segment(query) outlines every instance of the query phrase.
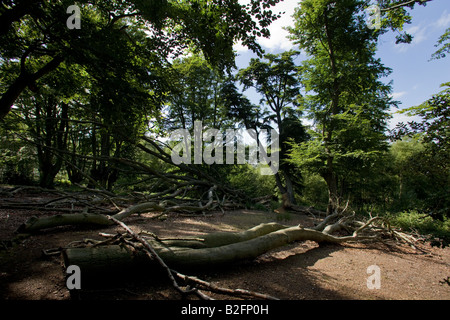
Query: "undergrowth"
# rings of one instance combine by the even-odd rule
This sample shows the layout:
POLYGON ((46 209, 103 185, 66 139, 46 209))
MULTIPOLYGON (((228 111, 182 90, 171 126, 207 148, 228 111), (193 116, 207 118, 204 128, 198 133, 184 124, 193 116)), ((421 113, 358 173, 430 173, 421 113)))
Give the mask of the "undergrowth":
POLYGON ((405 211, 386 215, 393 227, 401 228, 404 231, 416 233, 428 238, 433 246, 445 247, 450 245, 450 219, 446 217, 441 220, 434 219, 429 215, 413 210, 411 211, 405 211))

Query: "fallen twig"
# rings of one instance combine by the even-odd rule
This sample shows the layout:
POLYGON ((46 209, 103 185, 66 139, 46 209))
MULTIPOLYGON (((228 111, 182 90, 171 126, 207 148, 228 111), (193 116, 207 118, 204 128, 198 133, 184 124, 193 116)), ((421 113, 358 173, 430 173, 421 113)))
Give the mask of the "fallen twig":
POLYGON ((242 289, 232 289, 220 287, 215 285, 211 283, 197 278, 198 277, 188 276, 180 273, 174 270, 171 271, 182 280, 192 282, 205 288, 206 290, 218 293, 235 295, 244 296, 249 297, 247 296, 253 297, 258 299, 279 300, 279 299, 270 295, 251 291, 242 289))

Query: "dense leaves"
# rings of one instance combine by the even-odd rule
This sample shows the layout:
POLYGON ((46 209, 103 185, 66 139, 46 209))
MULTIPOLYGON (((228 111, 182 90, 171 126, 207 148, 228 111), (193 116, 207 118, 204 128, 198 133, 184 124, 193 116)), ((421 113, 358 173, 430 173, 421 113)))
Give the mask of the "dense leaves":
MULTIPOLYGON (((279 131, 280 139, 280 167, 284 185, 279 172, 275 174, 277 184, 281 194, 287 194, 290 202, 295 204, 295 197, 294 184, 301 188, 301 176, 297 170, 286 162, 288 151, 291 149, 287 142, 291 138, 301 142, 305 140, 307 136, 299 117, 301 114, 298 101, 301 100, 300 89, 300 80, 298 76, 298 67, 294 64, 294 59, 299 53, 291 50, 278 55, 268 54, 264 56, 265 61, 258 59, 252 59, 248 67, 239 71, 238 77, 240 81, 244 86, 244 90, 253 86, 262 97, 260 103, 263 110, 267 110, 264 115, 260 128, 274 127, 279 131)), ((253 116, 261 116, 261 114, 253 114, 253 116)), ((242 107, 246 108, 245 103, 242 107)))
POLYGON ((381 61, 375 58, 376 43, 379 36, 367 28, 361 13, 364 9, 364 1, 344 0, 332 4, 328 1, 303 1, 295 14, 295 26, 289 29, 292 39, 310 57, 302 64, 302 75, 307 95, 304 100, 305 109, 315 125, 311 132, 312 140, 299 145, 294 145, 292 153, 293 163, 302 166, 306 166, 323 177, 327 183, 329 194, 328 213, 333 213, 343 194, 344 182, 350 172, 364 174, 364 168, 370 167, 377 154, 386 149, 384 133, 388 116, 387 112, 392 104, 389 97, 391 87, 380 82, 380 78, 389 74, 390 70, 382 65, 381 61))
MULTIPOLYGON (((276 54, 264 52, 257 41, 258 37, 269 37, 269 25, 280 16, 271 9, 279 0, 250 1, 226 0, 177 1, 173 0, 79 1, 81 29, 69 29, 66 23, 71 14, 66 10, 74 1, 20 0, 0 2, 0 94, 1 142, 0 177, 3 183, 38 184, 49 189, 62 182, 112 191, 133 191, 166 199, 176 197, 205 200, 213 188, 215 201, 233 198, 252 206, 250 199, 269 195, 271 199, 289 199, 283 203, 312 205, 332 213, 349 200, 357 212, 416 210, 440 219, 448 217, 449 109, 450 90, 448 86, 421 105, 402 111, 423 120, 401 125, 392 132, 387 132, 388 111, 397 103, 391 99, 391 84, 384 81, 391 71, 376 55, 378 40, 389 30, 399 30, 398 42, 410 42, 413 37, 403 31, 403 26, 411 21, 410 10, 429 1, 380 1, 381 27, 373 30, 367 26, 367 8, 373 1, 353 0, 304 0, 299 3, 291 26, 287 28, 297 49, 276 54), (174 129, 184 129, 193 134, 195 121, 201 121, 204 129, 213 128, 223 135, 227 129, 251 129, 255 131, 253 145, 272 138, 264 135, 265 130, 278 130, 280 145, 280 168, 272 177, 259 175, 256 164, 174 164, 170 157, 174 141, 167 141, 174 129), (258 55, 245 68, 236 71, 233 44, 240 42, 258 55), (260 98, 259 102, 251 101, 245 91, 254 88, 260 98), (390 144, 388 133, 395 141, 390 144)), ((444 58, 448 52, 448 29, 438 41, 433 59, 444 58)), ((247 142, 245 153, 253 152, 247 142)), ((200 151, 214 144, 205 143, 200 151)), ((246 140, 237 136, 236 142, 246 140)))

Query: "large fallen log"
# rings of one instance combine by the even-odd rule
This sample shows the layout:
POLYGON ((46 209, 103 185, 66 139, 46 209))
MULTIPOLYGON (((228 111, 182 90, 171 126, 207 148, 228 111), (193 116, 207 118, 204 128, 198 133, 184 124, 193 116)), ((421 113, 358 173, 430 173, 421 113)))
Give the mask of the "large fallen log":
MULTIPOLYGON (((208 268, 215 266, 224 266, 253 259, 271 250, 285 245, 295 241, 311 240, 320 243, 341 243, 345 241, 359 240, 368 237, 362 237, 356 234, 344 237, 336 237, 319 231, 298 226, 286 227, 272 223, 261 225, 242 233, 237 233, 223 241, 208 241, 212 247, 196 248, 188 248, 192 244, 188 241, 182 246, 168 246, 155 240, 148 240, 159 256, 170 268, 178 270, 196 270, 208 268), (236 241, 227 244, 232 239, 236 241), (249 235, 249 237, 242 236, 245 234, 249 235)), ((138 270, 150 273, 157 269, 157 263, 150 260, 142 250, 135 250, 125 245, 108 245, 95 247, 75 248, 68 248, 63 251, 63 257, 66 268, 70 265, 75 265, 79 266, 83 274, 96 277, 100 275, 116 274, 133 270, 138 270)), ((221 232, 218 238, 225 238, 221 232)), ((214 233, 208 237, 214 239, 214 233)))
POLYGON ((164 245, 168 247, 185 247, 193 249, 202 248, 212 248, 245 241, 253 239, 275 231, 287 228, 288 227, 274 222, 270 223, 264 223, 241 232, 214 232, 194 239, 168 240, 164 241, 164 245))
MULTIPOLYGON (((115 223, 108 219, 106 215, 95 213, 78 213, 60 214, 51 216, 39 217, 32 217, 20 226, 17 230, 18 233, 35 233, 42 230, 63 226, 86 226, 101 227, 113 225, 115 223)), ((137 204, 124 209, 113 215, 114 218, 120 221, 133 214, 148 212, 165 212, 178 211, 197 212, 209 209, 214 204, 213 197, 213 193, 217 186, 212 186, 208 192, 208 202, 203 205, 201 203, 195 206, 188 204, 180 204, 170 205, 166 202, 163 201, 159 202, 151 201, 137 204)))
MULTIPOLYGON (((143 252, 124 245, 101 245, 101 246, 77 248, 68 248, 63 251, 64 264, 68 266, 73 264, 77 265, 89 274, 94 274, 109 271, 116 273, 131 267, 145 266, 152 263, 145 256, 143 252)), ((163 258, 172 253, 191 250, 196 250, 208 248, 215 248, 247 241, 259 237, 263 236, 275 231, 287 228, 287 227, 277 223, 265 223, 241 232, 216 232, 190 239, 179 239, 161 240, 149 239, 147 240, 155 249, 158 253, 162 253, 163 258)))
MULTIPOLYGON (((60 214, 51 216, 36 218, 38 217, 32 217, 18 228, 17 233, 34 233, 40 230, 69 225, 76 226, 109 226, 115 223, 108 219, 106 215, 94 213, 76 213, 74 214, 60 214)), ((121 220, 131 215, 131 214, 151 211, 162 211, 165 209, 155 202, 147 202, 138 204, 122 210, 113 216, 120 220, 121 220)))

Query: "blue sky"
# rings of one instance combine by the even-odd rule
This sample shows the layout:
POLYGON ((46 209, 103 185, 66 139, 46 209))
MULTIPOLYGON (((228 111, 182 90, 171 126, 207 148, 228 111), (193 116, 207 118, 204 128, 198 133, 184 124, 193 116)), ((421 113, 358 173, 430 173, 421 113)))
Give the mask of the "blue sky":
MULTIPOLYGON (((450 25, 450 0, 433 0, 425 7, 416 5, 411 11, 412 19, 411 24, 405 25, 405 30, 412 34, 414 38, 411 44, 395 44, 395 33, 391 32, 384 34, 380 39, 377 55, 384 65, 392 69, 391 75, 382 81, 393 81, 393 95, 394 99, 401 102, 399 109, 418 105, 427 100, 434 94, 442 90, 440 84, 450 81, 450 57, 430 61, 431 56, 437 49, 435 45, 438 39, 450 25)), ((293 24, 292 14, 299 1, 297 0, 284 0, 273 9, 274 12, 286 12, 282 17, 270 26, 271 39, 260 38, 259 42, 266 52, 277 53, 296 48, 286 37, 287 33, 282 27, 293 24)), ((236 43, 235 48, 239 55, 236 61, 238 68, 246 68, 251 58, 256 56, 250 51, 236 43)), ((395 114, 396 109, 392 110, 394 117, 390 122, 390 128, 400 121, 404 122, 412 119, 403 114, 395 114)), ((255 104, 261 97, 252 90, 244 92, 255 104)), ((305 58, 304 54, 298 57, 298 63, 305 58)))

